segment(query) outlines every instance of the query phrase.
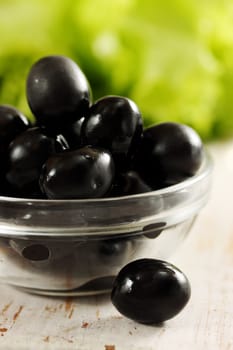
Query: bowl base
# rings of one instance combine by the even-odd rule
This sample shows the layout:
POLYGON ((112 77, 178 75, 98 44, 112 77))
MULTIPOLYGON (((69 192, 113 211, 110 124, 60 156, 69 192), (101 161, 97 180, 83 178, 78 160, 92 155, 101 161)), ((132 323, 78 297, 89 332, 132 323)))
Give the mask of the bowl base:
POLYGON ((106 276, 108 277, 103 277, 92 280, 79 287, 71 289, 64 290, 60 289, 41 289, 22 286, 16 285, 12 285, 11 283, 11 286, 17 289, 27 293, 48 296, 55 296, 59 297, 59 296, 63 297, 72 296, 87 296, 103 294, 108 294, 111 292, 113 283, 115 276, 106 276))

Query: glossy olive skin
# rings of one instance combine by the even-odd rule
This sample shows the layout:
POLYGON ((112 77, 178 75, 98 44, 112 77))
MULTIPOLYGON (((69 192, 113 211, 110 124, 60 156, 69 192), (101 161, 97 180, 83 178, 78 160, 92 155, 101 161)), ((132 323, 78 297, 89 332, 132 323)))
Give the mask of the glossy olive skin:
POLYGON ((194 175, 198 170, 202 163, 203 159, 203 145, 198 133, 190 127, 181 123, 169 122, 164 122, 150 127, 144 130, 143 135, 139 149, 135 159, 135 167, 144 180, 155 189, 175 184, 182 181, 187 178, 194 175))
POLYGON ((28 119, 17 109, 11 106, 7 105, 0 105, 0 153, 4 152, 6 151, 8 147, 10 142, 20 133, 27 129, 30 125, 30 123, 28 119))
POLYGON ((29 72, 26 84, 26 92, 28 103, 32 111, 36 118, 39 125, 45 126, 58 129, 58 128, 73 122, 82 117, 87 113, 90 104, 91 94, 89 84, 84 74, 75 62, 64 56, 54 55, 44 57, 34 63, 29 72))
POLYGON ((65 138, 68 144, 70 149, 75 149, 80 148, 83 144, 82 136, 81 132, 83 123, 85 119, 84 116, 73 123, 66 126, 61 130, 62 134, 65 138))
MULTIPOLYGON (((62 134, 59 134, 54 137, 53 137, 55 141, 55 149, 57 153, 70 149, 69 145, 66 139, 62 134)), ((45 134, 48 134, 46 135, 52 137, 47 133, 45 134)))
POLYGON ((125 316, 140 323, 151 324, 161 323, 177 315, 184 307, 190 299, 191 291, 190 283, 185 275, 177 268, 173 265, 164 261, 152 259, 140 259, 132 262, 123 267, 114 281, 111 297, 112 302, 119 312, 125 316))
POLYGON ((53 199, 61 199, 96 198, 104 196, 111 186, 112 184, 115 172, 114 163, 109 152, 91 147, 84 147, 77 150, 64 152, 51 157, 46 161, 40 180, 40 186, 48 198, 53 199))
POLYGON ((142 130, 142 120, 140 112, 135 103, 126 97, 116 96, 106 96, 96 101, 91 107, 89 115, 85 118, 82 129, 82 133, 85 144, 89 144, 98 147, 102 147, 108 149, 112 154, 114 159, 117 164, 117 168, 124 168, 134 148, 141 136, 142 130))
POLYGON ((123 173, 116 177, 115 181, 111 190, 108 196, 124 196, 136 194, 143 193, 151 191, 151 189, 141 178, 138 173, 132 170, 126 171, 128 172, 123 173))
POLYGON ((40 193, 39 184, 39 179, 42 167, 44 163, 50 155, 56 153, 60 141, 48 136, 43 128, 34 127, 28 129, 16 137, 10 144, 8 154, 8 169, 6 173, 6 178, 11 187, 23 195, 27 196, 34 193, 33 197, 38 193, 40 193))
MULTIPOLYGON (((4 180, 5 172, 6 170, 7 152, 10 142, 19 134, 28 128, 30 124, 29 120, 17 109, 9 105, 0 105, 0 159, 1 163, 0 176, 1 187, 4 180)), ((5 183, 3 187, 5 189, 5 183)))

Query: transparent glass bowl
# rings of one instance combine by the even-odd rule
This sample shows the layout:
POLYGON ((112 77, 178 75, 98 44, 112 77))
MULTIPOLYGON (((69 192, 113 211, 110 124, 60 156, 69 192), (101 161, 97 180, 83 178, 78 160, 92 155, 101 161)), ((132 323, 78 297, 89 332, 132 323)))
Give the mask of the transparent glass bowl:
POLYGON ((178 184, 163 189, 142 194, 113 198, 78 200, 43 200, 0 197, 0 281, 18 287, 30 292, 51 295, 82 295, 102 293, 110 290, 115 276, 124 265, 133 260, 147 257, 165 259, 172 253, 188 233, 197 215, 208 200, 211 185, 212 163, 210 157, 206 153, 204 162, 198 174, 178 184))

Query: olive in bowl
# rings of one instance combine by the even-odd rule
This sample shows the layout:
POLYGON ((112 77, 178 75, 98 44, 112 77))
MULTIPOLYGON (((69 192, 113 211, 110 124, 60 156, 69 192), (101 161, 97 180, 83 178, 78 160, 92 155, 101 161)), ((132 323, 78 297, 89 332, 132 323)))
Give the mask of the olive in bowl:
POLYGON ((113 280, 124 266, 134 260, 145 258, 160 259, 165 260, 173 254, 189 233, 196 218, 207 202, 209 197, 211 186, 212 162, 207 153, 204 153, 204 161, 198 172, 192 177, 177 184, 158 190, 138 194, 114 197, 79 199, 38 199, 16 198, 4 196, 0 196, 0 237, 1 259, 0 274, 1 280, 8 284, 13 285, 33 293, 52 295, 85 295, 108 292, 112 289, 113 280), (41 260, 35 261, 31 254, 35 248, 40 248, 41 260))
POLYGON ((26 81, 26 94, 28 102, 32 112, 36 118, 37 122, 41 126, 45 126, 51 129, 58 129, 67 125, 67 120, 72 123, 86 115, 90 104, 92 95, 89 83, 86 77, 78 65, 70 58, 60 55, 53 55, 43 57, 36 61, 30 69, 26 81))

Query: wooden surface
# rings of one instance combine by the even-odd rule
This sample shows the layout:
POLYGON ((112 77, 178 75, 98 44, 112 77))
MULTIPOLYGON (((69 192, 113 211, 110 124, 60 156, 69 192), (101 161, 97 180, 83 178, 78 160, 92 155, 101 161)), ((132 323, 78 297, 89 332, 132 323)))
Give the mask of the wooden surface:
POLYGON ((233 349, 233 142, 228 143, 208 145, 215 163, 213 187, 211 198, 207 206, 203 209, 194 226, 190 235, 183 244, 169 260, 174 263, 184 271, 189 278, 192 286, 192 297, 185 309, 177 316, 160 327, 145 326, 138 324, 123 317, 112 307, 108 296, 70 299, 56 299, 29 295, 1 284, 0 291, 0 349, 4 350, 13 349, 29 349, 38 350, 42 349, 65 350, 73 349, 84 350, 169 350, 211 349, 228 350, 233 349))

